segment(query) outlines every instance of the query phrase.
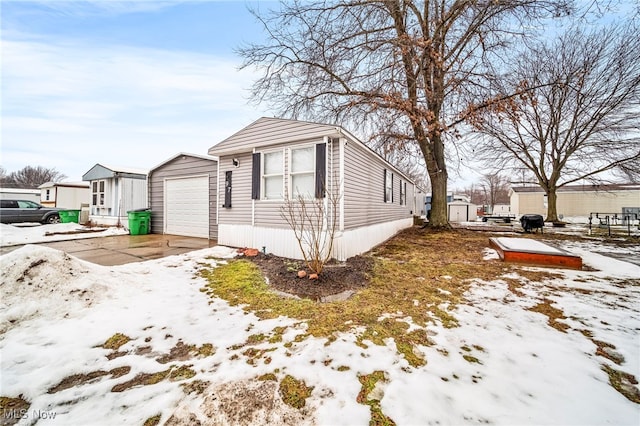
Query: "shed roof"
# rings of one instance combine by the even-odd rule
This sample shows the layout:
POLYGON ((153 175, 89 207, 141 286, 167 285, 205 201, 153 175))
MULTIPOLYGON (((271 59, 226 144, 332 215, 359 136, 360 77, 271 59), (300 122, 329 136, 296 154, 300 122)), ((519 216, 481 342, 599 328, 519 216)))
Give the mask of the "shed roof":
POLYGON ((180 157, 189 157, 201 159, 214 162, 218 161, 217 157, 181 152, 180 152, 150 169, 149 174, 151 174, 157 169, 163 166, 180 157))
POLYGON ((83 181, 87 181, 117 177, 124 177, 136 179, 146 179, 148 170, 136 168, 103 165, 99 163, 95 165, 82 176, 83 181))
POLYGON ((70 187, 85 188, 89 188, 90 185, 89 182, 81 181, 83 182, 47 182, 43 184, 38 187, 39 189, 55 187, 70 187))

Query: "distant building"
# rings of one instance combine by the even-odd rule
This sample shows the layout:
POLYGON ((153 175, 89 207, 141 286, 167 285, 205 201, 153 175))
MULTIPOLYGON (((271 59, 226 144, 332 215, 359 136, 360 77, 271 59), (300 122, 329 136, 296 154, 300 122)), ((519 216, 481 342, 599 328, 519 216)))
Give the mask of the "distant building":
POLYGON ((0 188, 0 199, 8 199, 25 200, 32 201, 38 203, 40 202, 40 189, 32 189, 10 188, 0 188))
POLYGON ((46 207, 52 207, 76 210, 80 210, 83 204, 88 205, 90 201, 90 195, 89 182, 48 182, 39 186, 40 194, 40 204, 46 207))
MULTIPOLYGON (((590 213, 622 213, 631 209, 640 208, 640 184, 613 184, 609 185, 572 185, 559 188, 557 192, 557 210, 559 217, 588 217, 590 213)), ((529 214, 538 214, 546 216, 548 203, 546 194, 541 187, 513 187, 510 192, 511 213, 516 215, 529 214)))

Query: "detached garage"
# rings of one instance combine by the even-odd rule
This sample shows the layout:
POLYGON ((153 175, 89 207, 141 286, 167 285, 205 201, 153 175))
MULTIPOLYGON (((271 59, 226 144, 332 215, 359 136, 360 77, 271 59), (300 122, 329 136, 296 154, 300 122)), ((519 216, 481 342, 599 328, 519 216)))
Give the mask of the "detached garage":
POLYGON ((151 232, 155 233, 207 238, 217 240, 217 170, 218 164, 216 158, 192 154, 180 153, 162 163, 151 170, 148 175, 149 191, 149 205, 152 211, 151 222, 151 232))

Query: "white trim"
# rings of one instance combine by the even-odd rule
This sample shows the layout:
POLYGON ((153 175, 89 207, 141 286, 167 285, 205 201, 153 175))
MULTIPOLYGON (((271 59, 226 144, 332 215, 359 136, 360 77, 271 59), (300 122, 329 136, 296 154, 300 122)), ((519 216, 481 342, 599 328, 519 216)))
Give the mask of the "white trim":
MULTIPOLYGON (((242 225, 220 224, 218 230, 218 244, 233 247, 251 247, 260 250, 264 247, 267 253, 271 253, 280 256, 295 259, 302 259, 297 241, 292 230, 287 228, 273 228, 242 225)), ((337 260, 343 261, 350 257, 366 252, 390 238, 401 230, 413 226, 413 218, 407 218, 336 233, 333 252, 334 256, 337 260)))
POLYGON ((344 232, 345 226, 345 152, 346 138, 339 138, 339 186, 340 184, 339 192, 340 196, 339 211, 339 230, 344 232))
POLYGON ((284 195, 288 195, 292 198, 298 198, 294 192, 292 183, 294 175, 307 175, 312 174, 314 178, 314 184, 309 197, 304 197, 307 199, 313 199, 315 195, 316 160, 316 148, 317 142, 308 143, 286 147, 287 156, 286 154, 287 159, 286 163, 288 167, 286 169, 287 173, 283 174, 287 177, 285 186, 288 192, 284 195), (313 158, 311 171, 292 173, 292 153, 294 150, 307 149, 311 147, 313 158))
POLYGON ((286 174, 287 148, 285 147, 279 147, 281 148, 269 149, 261 151, 260 152, 260 201, 278 201, 282 202, 285 198, 286 192, 286 180, 285 178, 286 174), (266 190, 264 183, 265 177, 264 171, 265 167, 265 158, 267 154, 271 154, 281 152, 282 154, 282 175, 275 174, 265 176, 272 177, 277 176, 282 176, 282 188, 281 188, 283 197, 279 199, 273 199, 266 198, 266 190))
POLYGON ((168 159, 153 167, 149 170, 148 175, 150 175, 154 172, 159 168, 176 159, 182 156, 191 157, 211 161, 218 162, 218 157, 201 155, 199 154, 195 154, 183 152, 174 155, 168 159))

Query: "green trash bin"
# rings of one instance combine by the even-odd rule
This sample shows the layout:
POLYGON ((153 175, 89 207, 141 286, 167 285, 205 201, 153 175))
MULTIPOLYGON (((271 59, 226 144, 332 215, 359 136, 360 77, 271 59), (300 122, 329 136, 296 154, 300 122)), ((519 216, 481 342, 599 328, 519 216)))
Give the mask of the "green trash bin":
POLYGON ((58 213, 62 224, 63 223, 79 223, 80 210, 60 210, 58 213))
POLYGON ((130 235, 144 235, 149 233, 150 229, 150 223, 151 211, 147 209, 140 209, 128 211, 128 217, 129 229, 130 235))

